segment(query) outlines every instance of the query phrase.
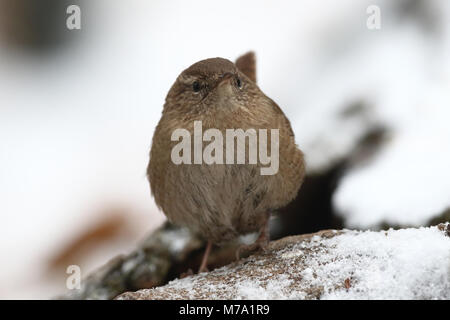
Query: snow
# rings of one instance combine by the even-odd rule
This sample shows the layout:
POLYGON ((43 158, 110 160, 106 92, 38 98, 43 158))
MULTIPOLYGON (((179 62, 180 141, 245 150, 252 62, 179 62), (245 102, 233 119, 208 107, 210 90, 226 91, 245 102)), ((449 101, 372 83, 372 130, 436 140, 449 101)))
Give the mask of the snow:
MULTIPOLYGON (((450 83, 449 54, 449 41, 450 23, 443 23, 439 40, 424 31, 419 21, 407 21, 397 26, 388 25, 389 32, 381 32, 375 36, 371 35, 356 48, 336 62, 337 70, 329 72, 337 77, 343 73, 339 68, 348 71, 342 86, 333 86, 333 91, 340 93, 340 98, 336 98, 337 93, 331 96, 339 102, 347 91, 365 88, 364 97, 371 98, 372 106, 369 116, 373 123, 383 124, 388 130, 388 138, 378 154, 365 166, 351 169, 341 181, 334 196, 334 205, 343 218, 347 227, 364 229, 378 226, 382 223, 405 226, 421 226, 450 207, 450 171, 448 167, 450 160, 450 129, 447 122, 450 117, 450 96, 448 89, 450 83)), ((438 7, 439 16, 445 22, 450 12, 449 4, 441 1, 432 4, 438 7)), ((347 145, 338 141, 330 141, 328 145, 347 145)), ((330 135, 329 139, 340 139, 339 135, 330 135)), ((348 136, 358 137, 354 134, 348 136)))
POLYGON ((396 133, 380 152, 369 166, 352 170, 342 181, 334 197, 334 203, 344 218, 348 227, 357 228, 365 228, 377 226, 384 221, 392 225, 412 225, 417 226, 425 224, 432 218, 450 208, 450 172, 449 168, 450 154, 447 149, 450 139, 450 128, 447 123, 450 118, 449 105, 450 99, 446 102, 425 104, 414 111, 410 117, 410 122, 403 127, 398 129, 396 133))
POLYGON ((161 234, 160 238, 163 243, 162 247, 168 247, 171 253, 175 256, 181 253, 182 250, 185 249, 186 245, 190 240, 192 236, 190 232, 187 228, 184 228, 171 231, 167 231, 161 234))
POLYGON ((133 298, 162 299, 450 299, 450 238, 435 226, 426 228, 392 230, 375 232, 371 231, 345 231, 341 233, 335 233, 326 237, 320 236, 306 238, 296 237, 288 238, 285 245, 280 248, 272 246, 266 254, 252 256, 245 260, 210 272, 175 280, 164 286, 153 289, 145 289, 131 294, 133 298))
POLYGON ((326 240, 324 244, 332 249, 326 253, 320 253, 308 259, 306 263, 314 270, 313 274, 300 273, 310 285, 323 285, 325 290, 322 299, 450 299, 450 239, 442 236, 442 232, 434 228, 408 229, 383 232, 353 232, 326 240), (350 289, 335 290, 336 283, 344 283, 345 279, 350 279, 350 289))

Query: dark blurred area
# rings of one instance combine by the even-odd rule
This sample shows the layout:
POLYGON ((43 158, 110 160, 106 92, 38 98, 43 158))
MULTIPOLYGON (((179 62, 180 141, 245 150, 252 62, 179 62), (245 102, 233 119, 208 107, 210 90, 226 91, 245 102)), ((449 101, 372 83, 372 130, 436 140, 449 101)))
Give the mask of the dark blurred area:
POLYGON ((2 0, 0 3, 0 30, 5 46, 13 50, 18 50, 33 55, 41 55, 50 54, 52 51, 65 48, 73 41, 75 41, 81 36, 80 32, 71 32, 66 28, 60 28, 66 24, 67 17, 65 14, 69 5, 87 6, 86 1, 79 0, 75 1, 61 0, 42 0, 38 1, 28 0, 2 0))

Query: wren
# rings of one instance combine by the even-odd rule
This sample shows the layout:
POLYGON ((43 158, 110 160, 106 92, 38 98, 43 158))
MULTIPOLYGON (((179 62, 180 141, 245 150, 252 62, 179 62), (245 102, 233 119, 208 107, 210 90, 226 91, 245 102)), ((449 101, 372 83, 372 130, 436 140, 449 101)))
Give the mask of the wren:
MULTIPOLYGON (((213 58, 200 61, 192 65, 180 74, 168 92, 160 120, 154 132, 147 173, 152 193, 156 203, 170 221, 175 224, 187 227, 203 236, 208 242, 199 272, 207 270, 207 259, 213 244, 220 244, 244 234, 259 232, 259 236, 255 243, 241 248, 247 250, 264 249, 269 242, 269 218, 276 210, 286 205, 296 197, 305 176, 305 164, 303 154, 296 144, 293 131, 289 121, 278 105, 261 91, 256 82, 253 53, 248 53, 234 63, 224 58, 213 58), (177 142, 172 140, 172 135, 175 130, 182 128, 194 135, 194 122, 201 122, 203 131, 216 128, 225 137, 227 129, 253 130, 259 136, 260 129, 277 130, 279 137, 277 144, 279 155, 279 169, 275 174, 263 175, 260 171, 264 164, 258 163, 174 163, 171 157, 172 151, 177 142)), ((245 147, 247 161, 251 146, 249 142, 245 147)), ((270 140, 267 145, 270 150, 271 145, 270 140)))

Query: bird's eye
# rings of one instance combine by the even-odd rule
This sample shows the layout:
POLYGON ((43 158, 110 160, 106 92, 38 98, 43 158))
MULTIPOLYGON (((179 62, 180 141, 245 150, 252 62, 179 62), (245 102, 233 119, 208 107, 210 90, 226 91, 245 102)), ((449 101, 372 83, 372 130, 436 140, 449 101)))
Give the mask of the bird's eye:
POLYGON ((192 85, 193 91, 195 92, 199 92, 201 88, 200 83, 198 81, 194 81, 192 85))
POLYGON ((238 79, 237 77, 236 82, 237 86, 240 88, 242 88, 242 83, 239 77, 238 79))

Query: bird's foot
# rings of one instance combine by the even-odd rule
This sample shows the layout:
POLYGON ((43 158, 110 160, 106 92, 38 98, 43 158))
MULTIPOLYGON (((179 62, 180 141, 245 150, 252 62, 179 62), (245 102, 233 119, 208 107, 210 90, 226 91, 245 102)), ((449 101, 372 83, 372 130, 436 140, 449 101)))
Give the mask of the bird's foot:
POLYGON ((247 245, 242 245, 237 249, 236 254, 236 258, 238 261, 241 257, 241 253, 251 253, 255 251, 260 250, 264 252, 266 252, 268 247, 269 241, 268 239, 257 239, 254 243, 247 245))
POLYGON ((250 253, 256 250, 261 250, 266 253, 270 239, 270 235, 269 224, 270 213, 267 213, 264 218, 263 224, 262 225, 260 229, 260 233, 258 237, 254 243, 249 245, 242 245, 238 248, 236 252, 236 257, 238 261, 241 257, 241 253, 244 252, 250 253))
MULTIPOLYGON (((194 273, 192 269, 190 267, 187 271, 180 274, 180 279, 186 278, 186 277, 194 275, 194 273)), ((202 267, 198 270, 197 274, 199 274, 203 272, 209 272, 208 268, 205 266, 206 267, 202 267)))
POLYGON ((199 267, 198 274, 205 272, 209 272, 208 268, 206 266, 202 268, 200 268, 199 267))
POLYGON ((189 268, 187 271, 180 274, 180 279, 182 279, 192 275, 194 275, 194 274, 192 270, 192 269, 189 268))

